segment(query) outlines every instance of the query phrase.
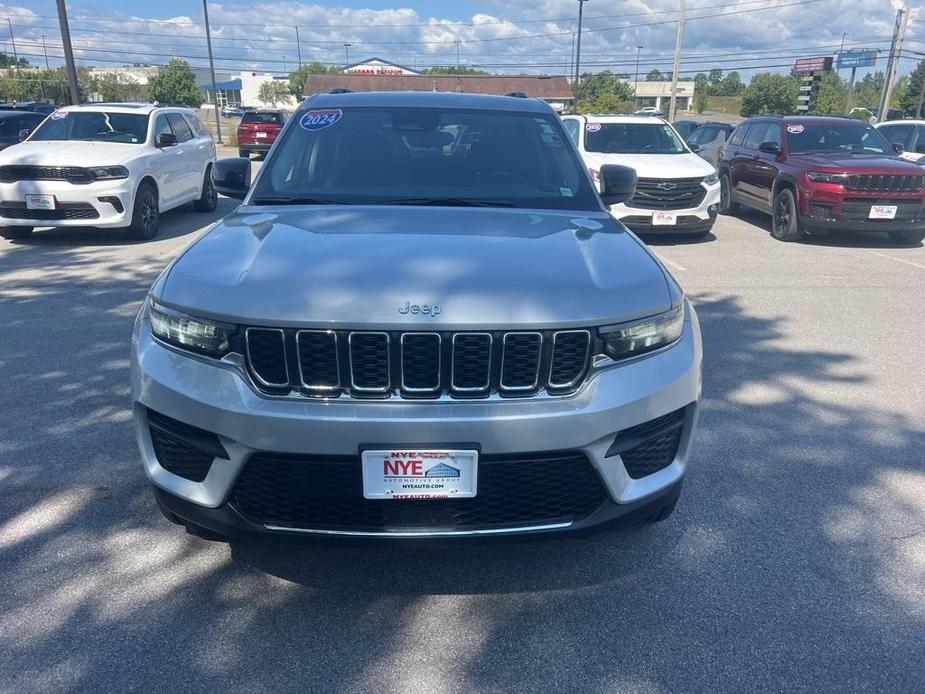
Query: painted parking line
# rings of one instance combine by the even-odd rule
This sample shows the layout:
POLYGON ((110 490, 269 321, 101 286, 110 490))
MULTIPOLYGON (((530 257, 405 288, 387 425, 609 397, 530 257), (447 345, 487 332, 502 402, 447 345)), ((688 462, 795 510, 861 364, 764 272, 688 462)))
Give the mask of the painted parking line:
POLYGON ((674 269, 678 271, 688 271, 685 267, 668 259, 660 254, 656 254, 660 261, 674 269))
POLYGON ((868 253, 879 257, 889 259, 899 263, 901 263, 915 267, 920 269, 925 270, 925 265, 917 263, 885 254, 870 250, 862 249, 868 253))

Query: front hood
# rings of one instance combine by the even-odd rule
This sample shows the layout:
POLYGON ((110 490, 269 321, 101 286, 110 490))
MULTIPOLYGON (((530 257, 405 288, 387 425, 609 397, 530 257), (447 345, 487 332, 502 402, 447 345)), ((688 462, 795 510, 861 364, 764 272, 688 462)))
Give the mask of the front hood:
POLYGON ((896 156, 864 154, 838 153, 827 153, 823 154, 790 155, 790 159, 794 162, 799 162, 804 167, 818 167, 824 170, 836 169, 841 172, 864 174, 872 173, 889 174, 923 175, 922 168, 896 156))
POLYGON ((627 166, 636 170, 637 177, 645 178, 676 179, 702 177, 712 174, 715 170, 713 166, 697 155, 692 153, 674 154, 615 154, 585 153, 585 159, 590 167, 599 170, 600 166, 607 164, 613 164, 627 166))
POLYGON ((26 141, 0 152, 0 165, 76 166, 108 166, 121 164, 137 154, 139 145, 85 141, 26 141))
POLYGON ((641 243, 603 212, 593 212, 369 206, 329 207, 242 207, 191 246, 170 269, 159 298, 168 305, 208 317, 255 325, 400 329, 409 327, 448 329, 587 326, 637 318, 667 310, 671 303, 667 277, 641 243), (415 312, 414 306, 439 306, 439 314, 415 312))

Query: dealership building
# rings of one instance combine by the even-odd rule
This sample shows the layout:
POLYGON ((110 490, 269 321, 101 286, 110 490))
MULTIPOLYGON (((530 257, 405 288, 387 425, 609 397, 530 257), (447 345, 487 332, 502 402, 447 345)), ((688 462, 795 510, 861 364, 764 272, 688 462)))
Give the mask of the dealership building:
MULTIPOLYGON (((634 82, 630 80, 625 81, 635 90, 635 108, 654 107, 659 110, 670 101, 672 85, 672 81, 642 81, 634 82)), ((676 92, 676 109, 681 110, 690 110, 693 102, 695 83, 691 81, 678 81, 676 92)))

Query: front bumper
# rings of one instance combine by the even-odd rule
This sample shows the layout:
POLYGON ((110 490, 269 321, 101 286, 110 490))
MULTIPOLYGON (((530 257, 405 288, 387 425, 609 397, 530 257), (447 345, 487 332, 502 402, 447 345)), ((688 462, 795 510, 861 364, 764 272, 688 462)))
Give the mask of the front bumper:
POLYGON ((133 206, 134 189, 130 178, 81 184, 73 184, 66 181, 20 181, 12 183, 0 183, 0 226, 68 226, 125 227, 130 225, 133 206), (25 209, 25 194, 49 194, 56 197, 56 211, 30 211, 25 209))
POLYGON ((799 217, 803 227, 809 231, 818 230, 869 232, 909 231, 925 229, 925 207, 922 196, 914 193, 864 192, 833 192, 827 189, 827 185, 819 188, 805 188, 800 191, 799 217), (870 208, 875 205, 889 205, 898 207, 896 217, 891 220, 869 219, 870 208))
MULTIPOLYGON (((366 444, 457 448, 460 442, 476 443, 482 457, 578 450, 586 456, 606 491, 606 501, 589 516, 547 526, 496 527, 482 533, 458 532, 439 527, 414 529, 385 528, 381 533, 338 531, 339 536, 433 537, 538 533, 583 530, 618 520, 668 496, 678 488, 687 467, 701 389, 701 341, 695 312, 689 305, 682 340, 670 348, 629 362, 593 369, 586 384, 574 396, 457 401, 271 399, 257 394, 232 359, 218 364, 184 355, 154 340, 144 314, 139 314, 133 337, 132 390, 136 435, 147 475, 166 507, 187 521, 228 535, 233 530, 269 532, 243 518, 228 502, 249 458, 260 453, 357 457, 356 475, 360 475, 359 452, 366 444), (147 419, 148 409, 217 435, 228 456, 215 458, 201 483, 168 472, 157 460, 147 419), (667 415, 684 408, 684 423, 675 458, 665 467, 641 478, 632 479, 619 455, 606 455, 617 433, 667 415)), ((272 529, 275 534, 331 536, 329 529, 303 528, 272 529)))
POLYGON ((635 232, 672 234, 695 233, 702 233, 710 230, 715 222, 720 198, 720 187, 718 183, 709 185, 702 184, 706 192, 700 204, 696 207, 684 209, 668 210, 676 215, 677 223, 673 225, 652 225, 652 219, 657 210, 628 206, 622 203, 609 207, 610 215, 635 232))

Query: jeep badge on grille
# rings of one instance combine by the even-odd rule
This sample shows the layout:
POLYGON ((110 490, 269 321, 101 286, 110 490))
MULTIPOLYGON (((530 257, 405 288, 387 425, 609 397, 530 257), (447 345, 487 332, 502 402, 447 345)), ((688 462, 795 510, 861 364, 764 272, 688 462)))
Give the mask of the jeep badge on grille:
POLYGON ((436 304, 412 304, 406 301, 398 310, 400 314, 428 315, 434 317, 438 316, 442 311, 441 307, 436 304))

